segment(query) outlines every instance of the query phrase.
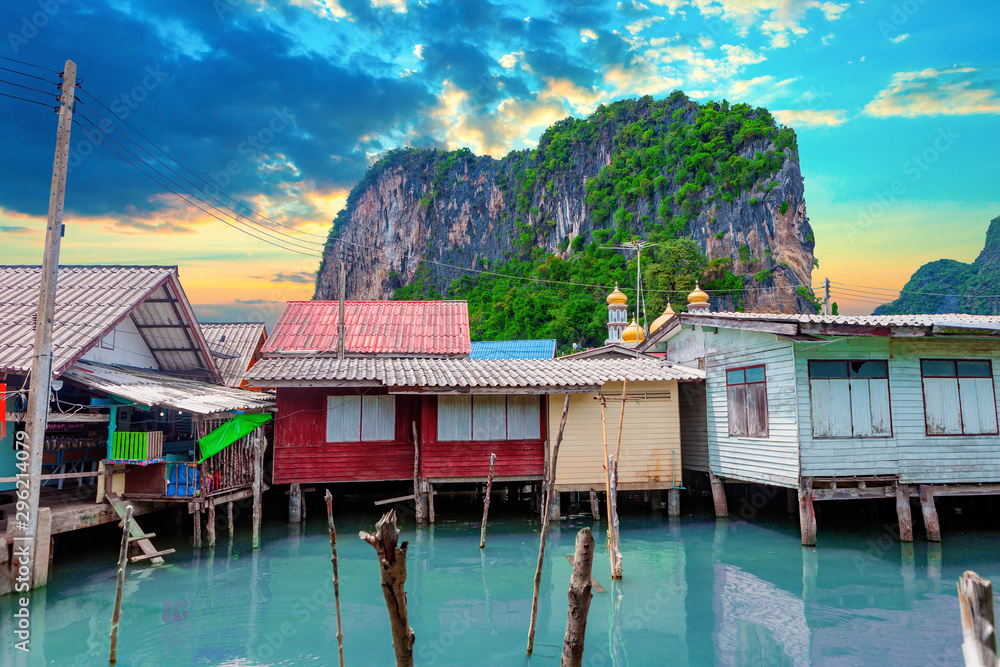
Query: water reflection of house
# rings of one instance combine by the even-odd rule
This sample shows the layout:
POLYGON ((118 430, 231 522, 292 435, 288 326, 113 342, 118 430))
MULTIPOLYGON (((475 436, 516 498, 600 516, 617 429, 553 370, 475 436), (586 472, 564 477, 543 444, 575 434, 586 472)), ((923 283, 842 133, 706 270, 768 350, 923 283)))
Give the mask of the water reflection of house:
MULTIPOLYGON (((701 373, 654 358, 471 359, 466 302, 346 302, 344 359, 337 359, 337 302, 291 302, 264 347, 264 357, 247 375, 251 385, 277 387, 278 415, 275 432, 274 482, 280 483, 388 481, 413 480, 416 472, 428 486, 486 480, 491 453, 497 454, 495 473, 497 481, 537 483, 544 477, 547 442, 558 427, 563 394, 580 394, 571 411, 569 430, 581 437, 564 440, 569 451, 562 460, 557 485, 603 486, 603 466, 594 432, 595 392, 624 380, 653 383, 638 400, 664 400, 679 379, 699 379, 701 373), (574 471, 590 466, 582 477, 574 478, 574 471)), ((676 449, 659 430, 661 417, 650 414, 651 427, 664 443, 653 458, 645 445, 623 455, 633 457, 635 470, 653 460, 655 471, 640 479, 623 478, 627 485, 647 484, 641 488, 670 488, 670 449, 676 449)))
POLYGON ((722 481, 758 482, 799 491, 803 544, 815 544, 814 500, 895 498, 904 539, 912 539, 910 498, 919 496, 929 539, 940 539, 934 496, 1000 494, 1000 437, 998 433, 995 364, 1000 358, 1000 319, 968 315, 919 315, 868 317, 710 312, 708 294, 693 293, 689 312, 671 315, 643 344, 642 350, 665 352, 675 362, 706 369, 705 393, 694 387, 686 400, 686 410, 685 467, 711 474, 718 512, 726 512, 722 481))
MULTIPOLYGON (((53 337, 53 388, 44 443, 42 505, 51 507, 51 530, 53 534, 118 520, 114 507, 104 502, 104 466, 113 470, 111 493, 133 499, 137 515, 163 507, 164 501, 189 500, 196 496, 195 442, 212 424, 236 412, 268 410, 274 403, 270 396, 222 386, 217 366, 180 283, 176 267, 106 266, 61 266, 58 271, 53 337), (171 484, 170 475, 189 465, 193 470, 191 484, 171 484)), ((17 464, 12 443, 23 426, 41 271, 37 266, 0 266, 0 381, 6 405, 0 461, 1 488, 11 489, 17 464)), ((205 469, 219 482, 206 491, 214 493, 248 487, 242 479, 242 443, 207 461, 205 469)))

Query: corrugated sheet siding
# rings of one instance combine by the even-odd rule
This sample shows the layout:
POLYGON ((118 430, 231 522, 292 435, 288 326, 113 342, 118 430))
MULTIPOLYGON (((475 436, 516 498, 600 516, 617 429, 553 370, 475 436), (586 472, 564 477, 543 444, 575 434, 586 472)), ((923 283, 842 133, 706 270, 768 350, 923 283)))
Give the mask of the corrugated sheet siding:
POLYGON ((702 382, 680 383, 679 388, 680 399, 679 403, 681 436, 682 464, 683 469, 705 472, 709 471, 708 433, 707 424, 706 385, 702 382))
POLYGON ((396 417, 395 440, 388 442, 326 443, 326 410, 328 396, 338 394, 352 394, 360 398, 357 391, 308 388, 279 388, 277 394, 278 417, 276 418, 273 469, 274 483, 283 484, 298 482, 382 481, 413 479, 414 451, 410 422, 418 417, 419 397, 396 397, 396 417))
MULTIPOLYGON (((674 479, 679 486, 681 479, 681 448, 677 382, 629 382, 627 396, 638 397, 649 391, 654 397, 626 402, 619 473, 619 482, 625 484, 649 483, 651 488, 668 488, 674 479), (669 398, 664 397, 664 392, 669 392, 669 398), (676 460, 677 470, 672 469, 676 460)), ((556 485, 591 485, 598 489, 604 486, 605 466, 600 404, 594 393, 572 394, 567 422, 557 464, 556 485)), ((616 449, 621 402, 609 399, 606 413, 609 453, 616 449)), ((564 396, 552 394, 549 405, 549 426, 553 441, 558 430, 564 396)), ((621 397, 622 383, 613 382, 603 385, 602 392, 609 397, 621 397)))
POLYGON ((706 359, 707 413, 709 457, 711 470, 717 475, 751 481, 797 486, 799 473, 798 433, 794 360, 792 344, 773 335, 744 331, 719 329, 717 334, 690 332, 695 336, 704 336, 709 353, 706 359), (726 369, 765 365, 769 437, 729 437, 726 369))
POLYGON ((821 347, 808 343, 797 344, 796 370, 800 389, 798 400, 801 422, 802 462, 803 476, 837 476, 887 474, 899 474, 902 481, 913 484, 926 483, 967 483, 1000 481, 1000 436, 926 436, 924 401, 919 362, 920 358, 992 359, 994 372, 993 387, 997 392, 997 373, 1000 368, 1000 351, 996 342, 970 340, 854 338, 821 347), (888 359, 892 438, 873 438, 812 439, 807 359, 870 359, 888 359))

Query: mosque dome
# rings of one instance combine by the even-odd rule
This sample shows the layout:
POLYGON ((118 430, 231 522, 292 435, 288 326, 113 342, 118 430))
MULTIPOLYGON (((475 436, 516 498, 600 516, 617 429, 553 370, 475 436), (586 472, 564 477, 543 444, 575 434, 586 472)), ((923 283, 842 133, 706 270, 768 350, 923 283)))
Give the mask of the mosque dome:
POLYGON ((654 332, 661 326, 667 322, 675 314, 669 302, 667 306, 661 315, 654 320, 650 329, 650 335, 654 332))
POLYGON ((709 295, 701 289, 697 283, 696 284, 695 290, 690 293, 687 298, 689 304, 707 304, 709 301, 709 295))
POLYGON ((626 327, 622 333, 622 342, 627 345, 630 344, 635 345, 643 342, 645 338, 645 334, 642 328, 637 325, 635 318, 633 318, 632 322, 626 327))
POLYGON ((628 300, 626 295, 619 290, 617 282, 614 291, 609 294, 606 299, 608 305, 626 305, 628 300))

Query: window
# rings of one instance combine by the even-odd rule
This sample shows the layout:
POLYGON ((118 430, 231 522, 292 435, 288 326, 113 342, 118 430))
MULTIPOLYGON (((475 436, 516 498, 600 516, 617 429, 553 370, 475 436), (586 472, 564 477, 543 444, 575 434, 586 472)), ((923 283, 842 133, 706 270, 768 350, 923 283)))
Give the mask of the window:
POLYGON ((534 395, 516 396, 490 395, 457 396, 438 396, 438 441, 488 441, 511 440, 536 440, 540 438, 540 399, 534 395))
POLYGON ((390 441, 395 439, 395 397, 384 395, 356 396, 328 396, 327 403, 326 442, 390 441))
POLYGON ((923 385, 926 431, 928 435, 996 435, 998 431, 996 405, 991 364, 990 360, 921 360, 921 373, 923 385))
POLYGON ((729 436, 768 437, 768 418, 765 367, 762 365, 739 369, 727 370, 727 395, 729 436))
POLYGON ((809 366, 810 390, 813 438, 892 437, 887 360, 811 360, 809 366))

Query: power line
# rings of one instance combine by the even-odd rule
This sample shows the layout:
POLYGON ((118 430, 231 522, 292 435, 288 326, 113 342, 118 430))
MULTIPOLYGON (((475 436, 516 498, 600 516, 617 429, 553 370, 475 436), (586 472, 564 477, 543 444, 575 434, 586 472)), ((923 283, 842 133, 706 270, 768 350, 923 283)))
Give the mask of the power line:
POLYGON ((20 64, 25 65, 50 72, 56 74, 60 75, 63 73, 61 71, 53 70, 49 68, 18 60, 7 57, 0 57, 3 60, 20 64))
POLYGON ((29 74, 16 70, 4 67, 0 67, 0 71, 5 71, 13 73, 22 76, 39 80, 49 83, 55 86, 60 86, 59 82, 52 81, 49 79, 35 75, 29 74))
POLYGON ((0 96, 6 97, 19 100, 33 103, 44 106, 50 109, 58 109, 59 106, 48 103, 41 102, 34 100, 4 93, 0 92, 0 96))
POLYGON ((2 79, 0 79, 0 83, 6 84, 14 86, 31 91, 40 93, 44 95, 52 95, 55 97, 59 97, 59 94, 29 86, 24 85, 2 79))

